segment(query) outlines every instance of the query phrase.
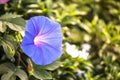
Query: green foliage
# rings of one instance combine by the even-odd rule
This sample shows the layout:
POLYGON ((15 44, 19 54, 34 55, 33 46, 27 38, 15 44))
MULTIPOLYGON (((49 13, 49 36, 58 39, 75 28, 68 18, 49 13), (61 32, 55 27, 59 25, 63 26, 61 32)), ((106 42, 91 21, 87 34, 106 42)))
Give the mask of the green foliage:
POLYGON ((51 64, 50 64, 43 66, 38 65, 34 64, 33 65, 33 71, 30 72, 30 74, 39 79, 52 79, 52 75, 46 70, 52 71, 58 68, 61 64, 61 62, 56 61, 54 62, 51 64))
MULTIPOLYGON (((23 31, 24 29, 25 24, 25 20, 20 17, 22 16, 11 14, 6 14, 0 17, 0 22, 1 20, 3 25, 5 23, 6 26, 7 24, 9 28, 16 31, 23 31)), ((4 29, 3 28, 3 30, 4 30, 4 29)))
POLYGON ((1 80, 16 80, 16 77, 18 77, 22 80, 28 80, 28 78, 26 72, 23 70, 15 67, 15 65, 11 63, 4 63, 0 65, 0 74, 4 74, 1 76, 1 80))
POLYGON ((41 69, 35 68, 33 75, 35 77, 38 79, 52 79, 52 78, 51 74, 46 71, 41 69))
POLYGON ((120 1, 118 0, 11 0, 7 3, 2 5, 0 5, 0 76, 1 80, 36 80, 40 79, 61 80, 119 80, 120 78, 120 59, 119 61, 120 55, 120 1), (38 15, 44 15, 58 22, 62 25, 63 41, 63 56, 57 61, 51 64, 44 66, 39 66, 35 64, 28 60, 28 65, 26 59, 28 58, 23 52, 21 49, 20 45, 22 38, 21 32, 24 32, 25 26, 26 21, 31 17, 38 15), (91 47, 89 51, 86 51, 90 54, 89 55, 87 59, 84 59, 84 57, 80 57, 78 56, 74 58, 69 54, 71 53, 76 54, 82 52, 83 47, 81 46, 86 43, 89 44, 91 47), (66 43, 69 43, 69 47, 66 46, 66 43), (67 49, 67 48, 70 48, 68 52, 67 49))

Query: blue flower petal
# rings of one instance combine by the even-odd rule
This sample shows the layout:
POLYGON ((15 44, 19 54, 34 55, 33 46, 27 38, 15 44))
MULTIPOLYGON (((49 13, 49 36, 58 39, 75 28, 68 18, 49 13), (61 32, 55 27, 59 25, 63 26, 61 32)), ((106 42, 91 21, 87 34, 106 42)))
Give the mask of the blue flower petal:
POLYGON ((39 35, 42 37, 43 37, 44 41, 42 41, 52 46, 57 47, 61 47, 62 41, 62 37, 61 28, 59 24, 55 24, 53 27, 54 29, 48 32, 43 35, 39 35), (53 43, 54 41, 54 45, 53 43))
POLYGON ((36 64, 41 65, 45 65, 49 64, 53 62, 61 56, 61 48, 58 49, 50 46, 46 44, 42 45, 42 46, 37 48, 36 52, 32 58, 32 59, 36 64))
MULTIPOLYGON (((37 30, 36 32, 37 29, 35 25, 33 20, 31 18, 26 24, 26 32, 30 33, 32 36, 36 36, 34 35, 37 34, 37 30)), ((27 35, 26 33, 25 36, 27 35)))
MULTIPOLYGON (((43 34, 47 32, 52 29, 55 24, 59 24, 55 22, 54 22, 48 18, 43 16, 35 16, 37 17, 30 18, 30 19, 26 25, 26 31, 27 31, 34 35, 40 33, 38 34, 43 34)), ((56 27, 57 27, 57 26, 56 25, 56 27)))
POLYGON ((33 40, 34 38, 31 34, 26 31, 25 34, 25 35, 22 41, 22 45, 25 45, 34 44, 33 40))
POLYGON ((25 54, 30 57, 33 57, 34 53, 35 55, 36 46, 31 44, 32 45, 22 45, 22 49, 25 54))
MULTIPOLYGON (((45 19, 44 26, 40 27, 42 26, 39 26, 40 29, 39 34, 41 35, 46 33, 52 30, 53 29, 55 28, 53 27, 59 27, 57 26, 53 26, 57 24, 58 23, 54 22, 48 18, 47 17, 43 17, 43 16, 41 17, 45 19)), ((39 16, 38 18, 40 18, 39 16)), ((40 22, 40 19, 39 20, 40 22)))
POLYGON ((39 65, 42 65, 43 59, 44 61, 43 57, 42 52, 39 48, 40 47, 36 47, 35 52, 35 54, 31 57, 32 61, 39 65))
POLYGON ((23 37, 22 46, 23 52, 30 57, 33 61, 34 62, 39 65, 46 65, 51 63, 58 59, 61 56, 62 52, 61 47, 62 43, 62 39, 61 26, 57 23, 53 21, 46 17, 42 16, 37 16, 35 17, 34 17, 29 20, 28 21, 26 25, 26 31, 24 39, 23 37))

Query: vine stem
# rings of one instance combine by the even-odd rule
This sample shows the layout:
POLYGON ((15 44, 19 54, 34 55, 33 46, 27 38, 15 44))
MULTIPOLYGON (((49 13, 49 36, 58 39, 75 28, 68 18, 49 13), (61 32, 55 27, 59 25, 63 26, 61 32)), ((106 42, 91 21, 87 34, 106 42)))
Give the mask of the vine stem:
POLYGON ((21 62, 26 69, 27 67, 27 66, 21 58, 21 56, 19 52, 17 52, 18 56, 18 66, 20 63, 21 62))

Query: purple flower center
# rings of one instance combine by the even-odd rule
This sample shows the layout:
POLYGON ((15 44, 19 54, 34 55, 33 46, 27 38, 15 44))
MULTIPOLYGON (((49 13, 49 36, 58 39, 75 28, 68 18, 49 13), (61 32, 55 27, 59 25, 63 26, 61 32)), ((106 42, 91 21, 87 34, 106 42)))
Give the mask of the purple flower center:
POLYGON ((34 43, 36 46, 40 46, 42 43, 43 38, 40 36, 36 36, 34 39, 34 43))

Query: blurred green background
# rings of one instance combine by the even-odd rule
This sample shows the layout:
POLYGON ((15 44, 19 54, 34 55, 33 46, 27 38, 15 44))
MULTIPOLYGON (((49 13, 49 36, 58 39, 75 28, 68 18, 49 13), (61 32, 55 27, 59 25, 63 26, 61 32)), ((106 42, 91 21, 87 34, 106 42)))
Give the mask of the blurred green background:
MULTIPOLYGON (((120 0, 11 0, 7 3, 2 5, 0 5, 0 56, 0 64, 4 63, 7 61, 12 62, 15 66, 20 67, 25 65, 18 62, 20 61, 15 59, 19 58, 18 55, 25 56, 21 50, 20 45, 22 39, 22 35, 19 33, 23 33, 26 21, 31 17, 33 16, 42 15, 46 16, 57 22, 61 24, 62 28, 63 38, 63 55, 58 61, 63 62, 60 66, 60 67, 53 71, 50 71, 52 75, 53 79, 49 79, 52 80, 120 80, 120 0)), ((33 78, 29 78, 29 80, 39 80, 32 77, 33 78)), ((23 71, 27 72, 27 70, 23 67, 23 71)), ((10 80, 16 80, 14 79, 7 79, 10 80)))

